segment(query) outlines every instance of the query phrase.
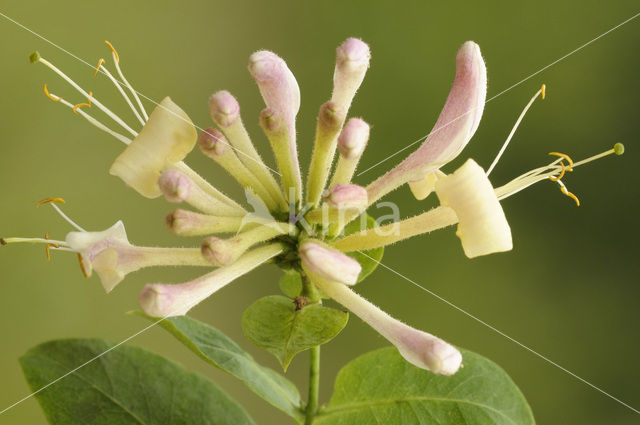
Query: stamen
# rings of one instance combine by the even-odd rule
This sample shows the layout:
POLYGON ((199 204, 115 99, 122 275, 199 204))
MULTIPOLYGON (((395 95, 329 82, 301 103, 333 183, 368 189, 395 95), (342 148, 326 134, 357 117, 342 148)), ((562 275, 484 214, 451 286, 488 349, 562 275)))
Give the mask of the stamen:
POLYGON ((108 77, 114 85, 126 102, 140 123, 140 124, 144 126, 145 122, 140 115, 133 105, 130 99, 126 94, 122 88, 123 83, 117 81, 104 65, 103 66, 104 60, 102 57, 99 62, 93 75, 96 76, 98 72, 100 67, 102 67, 102 73, 108 77))
POLYGON ((521 122, 528 110, 539 95, 542 95, 542 99, 546 98, 545 97, 546 91, 546 86, 544 83, 542 86, 531 99, 525 107, 521 113, 515 124, 504 143, 496 157, 488 169, 485 175, 489 176, 492 171, 497 164, 502 155, 506 149, 521 122))
MULTIPOLYGON (((561 153, 557 152, 550 152, 549 155, 561 157, 569 162, 569 168, 571 168, 574 164, 573 160, 566 154, 561 153)), ((568 170, 571 171, 573 170, 568 170)))
POLYGON ((568 191, 568 190, 564 184, 559 180, 557 180, 557 182, 560 186, 561 192, 565 195, 571 198, 576 202, 577 206, 580 206, 580 202, 576 195, 568 191))
POLYGON ((76 114, 78 113, 78 109, 82 107, 91 107, 91 104, 92 92, 89 92, 89 96, 87 98, 87 102, 85 103, 76 104, 72 109, 73 113, 76 114))
POLYGON ((42 200, 37 202, 36 205, 37 209, 40 205, 51 203, 58 203, 65 204, 66 202, 63 198, 57 197, 53 197, 51 198, 46 198, 42 200))
POLYGON ((105 44, 108 46, 112 53, 113 54, 115 63, 119 63, 119 56, 116 50, 113 46, 109 41, 105 40, 105 44))
POLYGON ((95 77, 99 71, 100 68, 105 61, 104 58, 100 58, 96 67, 95 68, 93 75, 95 77))
MULTIPOLYGON (((56 248, 60 248, 60 245, 56 243, 50 242, 52 243, 47 243, 45 246, 47 262, 51 260, 50 249, 52 247, 56 248)), ((49 233, 50 232, 46 232, 44 237, 46 241, 47 240, 50 240, 49 233)))
POLYGON ((50 99, 55 102, 59 102, 61 99, 60 97, 50 94, 47 88, 47 86, 45 83, 43 86, 43 90, 46 96, 50 99))
POLYGON ((77 257, 79 261, 80 268, 85 278, 89 279, 89 276, 86 270, 83 262, 83 258, 81 254, 79 253, 77 253, 77 257))
POLYGON ((521 175, 502 186, 495 189, 496 195, 500 201, 538 182, 548 179, 558 183, 561 187, 563 194, 572 198, 579 206, 579 201, 577 197, 566 189, 560 180, 564 176, 564 172, 571 171, 577 167, 612 154, 621 155, 624 153, 624 145, 620 143, 616 143, 613 148, 601 153, 574 163, 568 155, 556 152, 551 152, 550 154, 558 157, 556 160, 545 166, 537 168, 521 175), (570 166, 564 164, 563 160, 569 161, 570 166))
MULTIPOLYGON (((92 97, 83 89, 69 77, 54 65, 43 58, 36 52, 30 56, 31 63, 39 62, 46 66, 57 74, 73 87, 84 96, 87 98, 92 97)), ((135 137, 138 133, 128 126, 124 121, 95 98, 91 98, 96 106, 135 137)))
POLYGON ((51 205, 58 213, 62 218, 78 230, 82 232, 86 232, 86 230, 79 226, 64 213, 55 203, 61 203, 63 204, 67 202, 61 198, 47 198, 40 201, 36 204, 36 207, 39 207, 40 205, 47 204, 51 205))
POLYGON ((111 51, 113 56, 116 69, 118 75, 122 81, 128 89, 136 101, 137 104, 141 111, 145 121, 149 120, 149 117, 137 93, 132 86, 125 77, 119 65, 119 56, 117 52, 111 43, 105 40, 105 44, 108 46, 111 51))
POLYGON ((557 176, 549 176, 549 179, 552 181, 556 182, 560 180, 560 179, 564 177, 566 171, 573 171, 573 169, 571 168, 567 168, 563 161, 558 164, 562 167, 560 174, 557 176))
MULTIPOLYGON (((117 139, 123 143, 127 145, 131 143, 131 139, 130 139, 125 136, 110 129, 100 122, 85 112, 81 109, 76 109, 76 113, 80 115, 86 119, 90 123, 99 129, 109 134, 117 139)), ((59 102, 64 105, 71 109, 75 106, 62 98, 54 94, 48 92, 45 85, 44 89, 45 93, 50 99, 54 101, 59 102)))

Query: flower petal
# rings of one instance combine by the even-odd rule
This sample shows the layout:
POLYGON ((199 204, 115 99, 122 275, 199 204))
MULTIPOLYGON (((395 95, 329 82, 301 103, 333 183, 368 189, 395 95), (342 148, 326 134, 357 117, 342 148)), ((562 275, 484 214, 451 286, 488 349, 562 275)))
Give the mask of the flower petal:
POLYGON ((117 176, 143 196, 153 198, 163 195, 157 183, 161 173, 166 167, 167 163, 172 164, 182 161, 195 145, 197 138, 197 133, 192 122, 185 112, 172 101, 169 97, 165 97, 162 101, 154 110, 139 134, 116 159, 110 169, 111 174, 117 176))
POLYGON ((485 103, 487 81, 485 65, 478 44, 468 40, 459 50, 456 57, 456 74, 453 85, 443 109, 432 131, 420 147, 396 167, 369 185, 367 189, 369 193, 369 201, 373 202, 403 184, 413 180, 420 180, 428 173, 432 172, 456 157, 469 141, 478 127, 485 103))

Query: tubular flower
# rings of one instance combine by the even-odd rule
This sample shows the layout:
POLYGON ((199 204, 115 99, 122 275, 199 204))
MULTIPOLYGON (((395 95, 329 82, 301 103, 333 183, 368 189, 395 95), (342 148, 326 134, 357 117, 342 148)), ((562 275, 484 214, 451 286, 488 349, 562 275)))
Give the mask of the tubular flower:
POLYGON ((546 94, 544 84, 525 108, 488 172, 471 159, 450 175, 439 169, 458 155, 478 128, 486 96, 486 68, 477 43, 465 42, 456 55, 454 84, 432 132, 418 149, 384 175, 364 187, 351 182, 370 137, 370 125, 358 117, 347 120, 348 110, 369 66, 370 49, 363 41, 350 37, 337 50, 331 99, 320 106, 305 195, 297 152, 295 121, 300 105, 300 91, 296 79, 284 60, 268 50, 252 54, 248 66, 266 106, 258 119, 271 145, 279 172, 266 167, 243 125, 238 102, 227 90, 214 93, 209 100, 210 115, 217 128, 197 129, 184 111, 167 97, 148 115, 136 93, 122 74, 117 53, 109 43, 117 72, 124 84, 115 79, 100 59, 95 70, 111 79, 142 127, 136 130, 36 52, 30 59, 51 69, 82 94, 82 103, 74 104, 44 89, 45 95, 127 145, 109 170, 144 197, 164 196, 168 202, 185 204, 165 217, 169 230, 178 235, 203 237, 199 248, 144 248, 130 244, 121 222, 102 232, 87 232, 68 218, 51 199, 47 200, 75 229, 63 241, 46 238, 3 238, 0 243, 28 242, 41 243, 49 250, 77 252, 87 277, 94 269, 108 292, 129 273, 147 266, 184 265, 209 267, 207 274, 180 284, 153 283, 146 285, 139 297, 140 308, 153 317, 182 315, 221 288, 264 263, 271 262, 288 271, 299 273, 311 303, 319 302, 324 295, 342 304, 390 341, 408 361, 417 366, 446 376, 457 372, 463 358, 453 345, 394 319, 351 289, 367 274, 360 262, 370 250, 456 224, 464 252, 469 258, 512 249, 511 232, 500 201, 537 182, 548 179, 559 185, 561 192, 579 202, 560 179, 580 165, 612 153, 621 154, 624 148, 619 144, 609 151, 575 163, 567 155, 553 152, 554 160, 549 164, 526 173, 496 189, 488 178, 527 110, 538 96, 546 94), (408 182, 417 198, 423 198, 435 190, 441 205, 419 215, 380 226, 369 225, 354 229, 358 216, 362 224, 371 222, 365 211, 385 195, 408 182), (197 144, 200 151, 238 181, 247 195, 247 208, 218 191, 182 161, 197 144), (90 115, 90 108, 98 108, 127 134, 122 134, 90 115), (336 149, 340 153, 334 174, 330 177, 336 149))

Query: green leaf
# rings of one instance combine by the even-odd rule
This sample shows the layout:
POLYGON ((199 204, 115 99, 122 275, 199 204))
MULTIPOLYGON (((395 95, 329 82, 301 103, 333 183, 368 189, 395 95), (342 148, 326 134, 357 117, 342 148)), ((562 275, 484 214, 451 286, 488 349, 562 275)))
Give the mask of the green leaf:
POLYGON ((279 286, 282 292, 290 298, 294 298, 300 295, 302 291, 302 280, 301 276, 297 271, 293 270, 287 270, 279 280, 279 286))
MULTIPOLYGON (((358 282, 363 280, 375 270, 383 256, 384 252, 384 247, 380 247, 373 249, 346 253, 346 255, 350 256, 360 263, 362 269, 358 277, 358 282)), ((363 230, 377 227, 377 224, 375 219, 365 213, 366 219, 366 225, 362 226, 363 215, 349 223, 344 229, 344 236, 359 232, 363 230)))
POLYGON ((276 356, 285 370, 295 355, 300 352, 329 341, 333 338, 346 326, 348 319, 348 313, 316 304, 311 304, 298 309, 296 303, 285 297, 276 295, 262 298, 253 303, 244 313, 242 319, 242 326, 246 337, 257 346, 265 349, 276 356))
POLYGON ((255 424, 244 410, 211 381, 197 374, 188 372, 174 362, 155 354, 136 347, 121 345, 116 347, 111 343, 96 339, 72 339, 54 341, 35 346, 19 359, 31 390, 37 391, 73 370, 78 369, 39 392, 36 396, 50 424, 80 425, 161 424, 205 424, 210 425, 255 424), (106 351, 107 353, 90 362, 88 362, 106 351))
POLYGON ((521 392, 505 372, 498 365, 479 355, 468 351, 462 351, 464 367, 451 377, 437 375, 415 367, 404 360, 394 347, 390 347, 368 353, 347 364, 340 372, 336 380, 334 393, 327 408, 320 413, 313 425, 350 425, 354 424, 405 425, 531 425, 535 423, 532 413, 521 392))
MULTIPOLYGON (((188 316, 179 316, 165 319, 159 322, 160 326, 169 332, 188 348, 208 363, 225 371, 244 382, 247 387, 262 398, 298 421, 303 417, 299 407, 301 402, 299 393, 295 385, 280 374, 269 368, 260 365, 231 339, 220 331, 210 326, 188 316)), ((135 313, 153 321, 158 320, 149 317, 140 312, 135 313)))

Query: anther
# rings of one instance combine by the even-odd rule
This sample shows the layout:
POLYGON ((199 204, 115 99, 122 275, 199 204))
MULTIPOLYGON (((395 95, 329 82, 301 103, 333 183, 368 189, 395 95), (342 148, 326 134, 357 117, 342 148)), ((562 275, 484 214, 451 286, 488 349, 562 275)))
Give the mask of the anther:
POLYGON ((556 152, 550 152, 549 155, 556 156, 560 157, 568 161, 569 163, 568 171, 572 171, 572 169, 571 169, 574 164, 574 162, 567 154, 556 152))
POLYGON ((3 238, 0 238, 0 245, 4 246, 8 244, 7 243, 3 238))
POLYGON ((541 96, 542 100, 544 100, 546 95, 546 84, 542 84, 541 89, 541 96))
POLYGON ((87 102, 82 103, 74 105, 72 109, 72 110, 74 114, 75 114, 79 113, 77 112, 78 108, 85 107, 91 107, 91 104, 92 92, 89 92, 88 95, 89 95, 87 98, 87 102))
POLYGON ((623 154, 625 150, 625 148, 623 144, 621 143, 616 143, 613 148, 615 154, 618 155, 618 156, 623 154))
MULTIPOLYGON (((50 249, 51 247, 58 248, 60 247, 59 244, 55 243, 47 243, 45 246, 47 262, 51 260, 50 249)), ((44 239, 49 240, 50 238, 49 232, 48 232, 44 234, 44 239)))
POLYGON ((83 258, 81 254, 79 253, 78 252, 77 257, 79 262, 80 268, 85 278, 89 279, 89 276, 86 270, 83 262, 83 258))
POLYGON ((559 180, 556 182, 560 185, 560 189, 563 194, 569 197, 575 201, 577 206, 580 206, 580 202, 577 196, 571 192, 569 192, 565 185, 559 180))
POLYGON ((558 164, 562 167, 559 175, 554 177, 555 176, 549 176, 549 179, 552 181, 556 182, 560 180, 560 179, 564 177, 566 171, 573 171, 573 169, 571 168, 566 167, 566 166, 563 161, 558 164))
POLYGON ((50 94, 50 93, 47 88, 47 86, 45 83, 43 86, 43 90, 46 96, 50 99, 55 102, 59 102, 61 99, 60 97, 50 94))
POLYGON ((93 75, 94 76, 96 76, 99 71, 100 68, 105 61, 104 58, 100 58, 96 67, 95 68, 93 75))
POLYGON ((119 56, 117 52, 113 46, 109 41, 105 40, 105 43, 109 48, 114 56, 116 63, 119 63, 119 56))
POLYGON ((36 207, 38 207, 41 205, 51 203, 59 203, 64 204, 67 202, 62 198, 57 197, 54 197, 50 198, 46 198, 36 203, 36 207))

